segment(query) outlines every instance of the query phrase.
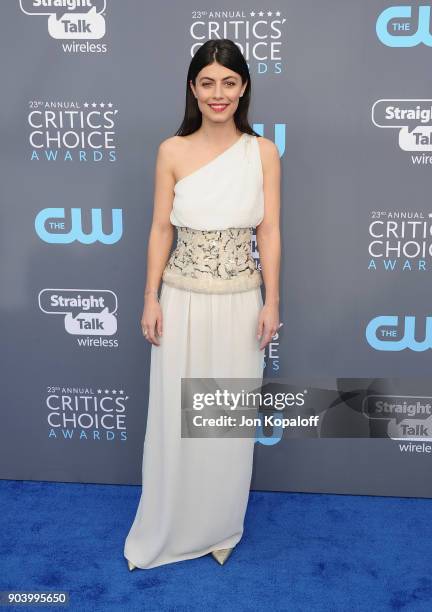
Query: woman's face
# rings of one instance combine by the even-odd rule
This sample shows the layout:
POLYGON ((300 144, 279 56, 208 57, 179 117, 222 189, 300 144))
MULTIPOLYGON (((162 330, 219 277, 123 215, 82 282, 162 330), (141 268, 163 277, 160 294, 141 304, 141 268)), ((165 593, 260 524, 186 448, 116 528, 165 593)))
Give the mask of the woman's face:
POLYGON ((216 62, 214 62, 201 70, 197 75, 195 85, 190 80, 190 85, 193 92, 197 99, 198 106, 204 117, 212 121, 224 122, 232 118, 238 106, 240 96, 242 96, 247 85, 247 81, 243 85, 239 74, 223 66, 216 62))

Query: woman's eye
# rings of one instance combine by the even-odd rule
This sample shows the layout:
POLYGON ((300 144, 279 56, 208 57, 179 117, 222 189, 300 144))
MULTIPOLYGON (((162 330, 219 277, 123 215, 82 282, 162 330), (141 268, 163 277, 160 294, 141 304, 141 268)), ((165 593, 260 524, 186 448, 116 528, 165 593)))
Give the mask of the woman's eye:
MULTIPOLYGON (((227 82, 226 84, 230 85, 231 86, 236 84, 233 82, 227 82)), ((209 85, 211 85, 211 83, 203 83, 204 88, 205 87, 209 85)))

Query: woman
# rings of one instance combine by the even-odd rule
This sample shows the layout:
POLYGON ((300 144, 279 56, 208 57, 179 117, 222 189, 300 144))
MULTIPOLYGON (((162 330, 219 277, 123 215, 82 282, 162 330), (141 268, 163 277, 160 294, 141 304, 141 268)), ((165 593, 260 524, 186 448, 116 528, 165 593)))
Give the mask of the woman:
POLYGON ((251 88, 247 63, 235 43, 226 39, 206 41, 193 57, 188 71, 185 116, 177 135, 162 142, 157 155, 153 220, 149 240, 144 309, 141 322, 144 337, 152 344, 148 414, 142 466, 142 493, 134 521, 125 542, 124 555, 131 570, 137 567, 145 569, 211 554, 222 565, 242 536, 252 472, 254 437, 217 438, 203 437, 181 437, 181 380, 187 378, 262 379, 265 348, 279 327, 279 292, 280 236, 279 228, 280 164, 278 151, 273 142, 254 133, 247 120, 251 88), (251 235, 255 226, 262 271, 256 267, 251 251, 251 235), (177 246, 170 256, 174 227, 178 227, 177 246), (265 304, 262 299, 260 285, 265 283, 265 304), (162 278, 160 301, 157 289, 162 278))

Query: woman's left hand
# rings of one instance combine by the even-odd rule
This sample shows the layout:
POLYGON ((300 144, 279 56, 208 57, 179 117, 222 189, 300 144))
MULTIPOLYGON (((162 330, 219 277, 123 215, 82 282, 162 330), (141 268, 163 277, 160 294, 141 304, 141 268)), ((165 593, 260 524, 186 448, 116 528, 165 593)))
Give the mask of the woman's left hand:
POLYGON ((262 350, 271 340, 280 326, 279 313, 279 307, 277 303, 273 304, 264 304, 259 316, 257 336, 261 341, 259 349, 262 350))

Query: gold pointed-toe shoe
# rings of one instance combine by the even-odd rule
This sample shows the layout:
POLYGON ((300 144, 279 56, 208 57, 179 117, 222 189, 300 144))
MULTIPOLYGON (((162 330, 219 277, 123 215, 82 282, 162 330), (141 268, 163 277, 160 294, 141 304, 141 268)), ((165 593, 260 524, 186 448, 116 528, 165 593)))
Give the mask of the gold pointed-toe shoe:
POLYGON ((127 560, 129 570, 131 571, 137 567, 131 562, 132 561, 127 560))
POLYGON ((233 551, 233 548, 229 548, 227 549, 222 549, 216 550, 211 553, 215 560, 221 565, 223 565, 233 551))

